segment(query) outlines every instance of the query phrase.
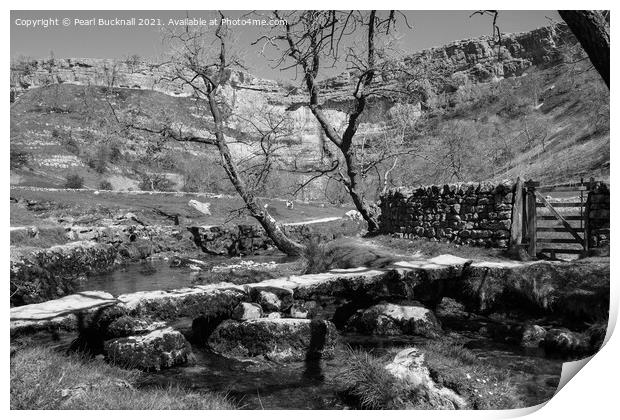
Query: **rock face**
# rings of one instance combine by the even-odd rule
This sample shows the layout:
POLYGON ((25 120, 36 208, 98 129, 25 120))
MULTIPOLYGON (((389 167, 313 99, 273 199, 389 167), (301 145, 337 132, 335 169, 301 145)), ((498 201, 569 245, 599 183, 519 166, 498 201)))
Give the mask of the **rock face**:
POLYGON ((441 331, 441 327, 432 311, 421 306, 417 306, 409 305, 405 306, 388 303, 382 303, 371 307, 367 309, 358 311, 347 323, 347 328, 351 330, 366 334, 379 335, 383 335, 387 336, 404 334, 409 335, 418 335, 426 337, 437 337, 441 331))
POLYGON ((408 348, 399 352, 395 357, 393 361, 385 366, 385 369, 396 378, 402 381, 408 386, 423 392, 426 400, 433 408, 440 409, 467 409, 467 403, 463 398, 453 391, 447 388, 437 386, 430 376, 430 372, 424 363, 424 355, 417 348, 408 348))
MULTIPOLYGON (((452 73, 458 73, 460 78, 474 82, 487 82, 496 77, 508 77, 521 75, 525 69, 533 65, 550 65, 557 59, 557 47, 563 44, 574 45, 576 41, 569 31, 556 30, 550 27, 544 27, 529 32, 513 34, 502 34, 502 44, 499 49, 492 38, 485 36, 478 38, 455 41, 442 47, 432 48, 411 54, 402 60, 411 67, 421 63, 432 61, 440 63, 452 73)), ((12 67, 11 87, 16 91, 56 83, 71 83, 85 85, 108 86, 154 90, 175 96, 191 96, 191 90, 180 82, 170 81, 165 78, 169 70, 167 65, 147 62, 139 59, 121 60, 81 58, 68 58, 49 60, 34 60, 12 67)), ((231 72, 231 85, 238 90, 258 91, 268 96, 284 96, 288 91, 292 103, 297 103, 300 92, 295 88, 286 88, 275 81, 262 79, 243 72, 231 72)), ((336 101, 352 88, 352 80, 347 72, 324 81, 322 87, 332 101, 336 101)))
POLYGON ((337 338, 337 333, 334 325, 327 321, 313 321, 302 319, 292 319, 282 318, 278 319, 262 318, 242 322, 231 320, 223 321, 211 335, 208 341, 209 346, 216 352, 228 357, 243 358, 263 356, 270 360, 279 361, 300 361, 310 358, 327 358, 332 357, 337 338))
POLYGON ((177 365, 186 363, 193 358, 192 354, 191 347, 183 335, 179 332, 170 328, 166 328, 153 331, 145 335, 114 339, 107 341, 104 346, 106 357, 109 361, 123 366, 145 370, 159 370, 177 365))

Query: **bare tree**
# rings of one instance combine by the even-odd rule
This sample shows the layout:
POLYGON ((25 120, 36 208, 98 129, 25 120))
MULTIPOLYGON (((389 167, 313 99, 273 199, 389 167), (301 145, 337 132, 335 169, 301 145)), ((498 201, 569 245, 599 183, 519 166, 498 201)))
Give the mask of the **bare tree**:
MULTIPOLYGON (((214 32, 200 28, 187 27, 181 31, 168 33, 166 39, 174 51, 170 64, 171 73, 168 81, 177 82, 190 87, 197 101, 204 103, 212 123, 209 128, 210 135, 203 135, 190 131, 180 123, 165 121, 158 127, 150 128, 132 121, 129 126, 181 142, 197 143, 216 147, 219 153, 222 166, 232 184, 244 203, 247 210, 260 224, 279 249, 289 255, 301 255, 305 249, 303 245, 293 240, 286 235, 281 225, 271 216, 266 208, 260 205, 254 192, 248 184, 232 154, 226 136, 226 123, 231 113, 231 105, 222 93, 228 82, 233 69, 241 65, 237 57, 229 51, 232 33, 228 27, 223 24, 224 15, 220 13, 218 26, 214 32)), ((265 144, 273 132, 261 125, 257 125, 262 131, 261 144, 265 144)), ((264 173, 270 164, 267 159, 262 165, 262 169, 257 169, 259 174, 264 173)))
POLYGON ((596 69, 603 79, 608 88, 610 87, 610 38, 609 11, 579 10, 560 10, 559 13, 562 18, 567 24, 582 46, 596 69))
MULTIPOLYGON (((379 35, 389 35, 393 30, 398 12, 390 11, 384 16, 374 11, 323 11, 284 12, 273 12, 275 19, 286 21, 286 25, 274 28, 280 33, 263 36, 257 42, 264 42, 264 47, 273 46, 281 53, 275 64, 282 69, 294 68, 301 72, 308 95, 307 105, 318 122, 326 138, 341 154, 322 167, 306 170, 311 176, 306 183, 325 176, 344 185, 357 209, 367 223, 369 232, 379 231, 377 206, 367 200, 364 193, 364 179, 366 170, 356 150, 355 140, 363 113, 372 99, 382 95, 400 93, 393 91, 403 86, 388 83, 395 79, 398 62, 387 58, 388 48, 379 35), (321 102, 321 84, 319 80, 321 69, 332 68, 343 58, 354 80, 350 108, 343 128, 339 129, 326 113, 321 102), (345 40, 359 34, 359 29, 365 31, 361 49, 353 46, 354 42, 345 40), (375 81, 380 77, 384 83, 379 86, 375 81)), ((406 73, 406 66, 401 66, 398 70, 406 73)))

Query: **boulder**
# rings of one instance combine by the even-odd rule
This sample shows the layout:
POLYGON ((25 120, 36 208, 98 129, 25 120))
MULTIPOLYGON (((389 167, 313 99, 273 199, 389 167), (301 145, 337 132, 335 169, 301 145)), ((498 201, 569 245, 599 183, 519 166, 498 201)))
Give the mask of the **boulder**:
POLYGON ((591 349, 589 337, 584 334, 573 332, 565 328, 560 328, 558 329, 552 329, 548 331, 543 342, 542 343, 546 351, 563 356, 572 356, 583 355, 589 353, 591 349))
POLYGON ((244 320, 262 318, 263 312, 261 306, 255 303, 241 302, 233 309, 232 316, 233 319, 242 321, 244 320))
POLYGON ((193 199, 188 202, 189 206, 206 215, 211 215, 210 208, 210 203, 206 202, 201 202, 193 199))
POLYGON ((540 346, 542 342, 544 342, 547 332, 543 327, 536 325, 529 325, 524 328, 522 337, 521 342, 521 347, 532 348, 536 348, 540 346))
POLYGON ((349 210, 344 214, 344 218, 348 218, 349 219, 360 222, 363 221, 363 218, 360 212, 356 210, 349 210))
POLYGON ((183 317, 196 318, 202 316, 213 317, 230 317, 234 308, 242 301, 247 301, 247 295, 242 287, 226 283, 204 285, 187 288, 164 291, 145 291, 119 296, 120 305, 126 313, 135 317, 166 321, 173 320, 183 317))
POLYGON ((165 323, 161 322, 154 322, 144 319, 134 317, 127 315, 123 315, 113 320, 108 326, 106 333, 107 336, 116 338, 146 334, 165 327, 165 323))
POLYGON ((400 351, 390 363, 385 366, 385 369, 393 376, 402 382, 406 386, 416 390, 417 395, 423 395, 425 399, 431 407, 438 409, 463 409, 467 408, 467 403, 464 399, 451 389, 438 386, 431 377, 429 369, 426 367, 424 354, 420 352, 417 348, 413 347, 400 351))
POLYGON ((105 342, 104 349, 107 360, 126 367, 135 368, 148 371, 158 370, 189 362, 193 357, 191 346, 180 332, 168 327, 156 330, 144 335, 113 339, 105 342))
POLYGON ((272 286, 260 285, 262 286, 251 285, 247 286, 251 300, 261 305, 261 306, 265 312, 278 312, 287 310, 293 305, 293 290, 287 288, 272 286))
POLYGON ((209 337, 208 344, 212 350, 226 357, 237 358, 243 358, 263 356, 270 360, 279 361, 300 361, 310 358, 332 358, 337 338, 336 327, 330 321, 313 321, 305 319, 297 319, 283 318, 279 319, 263 318, 243 321, 227 320, 221 323, 209 337))
POLYGON ((361 310, 354 314, 347 323, 347 329, 359 332, 364 334, 383 335, 387 336, 404 334, 409 335, 418 335, 432 338, 438 336, 441 331, 441 326, 432 311, 421 306, 411 305, 406 306, 389 303, 380 303, 364 310, 361 310))
POLYGON ((303 319, 312 319, 317 312, 317 303, 314 301, 295 301, 289 310, 290 317, 294 318, 303 319))
POLYGON ((276 312, 280 310, 282 306, 282 303, 278 297, 278 296, 271 292, 265 291, 260 291, 257 296, 257 301, 260 305, 266 312, 276 312))

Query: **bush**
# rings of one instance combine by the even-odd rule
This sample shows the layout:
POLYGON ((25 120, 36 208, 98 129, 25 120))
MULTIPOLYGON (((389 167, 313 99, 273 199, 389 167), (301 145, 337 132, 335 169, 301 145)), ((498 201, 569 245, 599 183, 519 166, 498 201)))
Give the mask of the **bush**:
POLYGON ((105 180, 100 182, 99 187, 100 190, 113 190, 113 186, 112 185, 108 180, 105 180))
POLYGON ((27 165, 30 159, 31 155, 27 152, 19 148, 15 147, 11 147, 10 152, 10 169, 17 169, 27 165))
POLYGON ((109 161, 112 163, 117 163, 123 156, 119 146, 117 144, 113 144, 110 148, 109 153, 109 161))
MULTIPOLYGON (((72 136, 66 137, 62 137, 60 134, 56 137, 60 138, 62 146, 69 152, 75 155, 79 155, 81 150, 79 145, 76 140, 71 137, 72 136)), ((54 132, 52 132, 52 136, 54 137, 54 132)))
POLYGON ((139 185, 140 190, 147 191, 174 191, 174 183, 164 176, 160 174, 146 174, 142 176, 142 179, 139 185))
POLYGON ((155 159, 155 163, 162 169, 167 171, 171 171, 176 170, 178 165, 177 163, 177 159, 175 155, 172 151, 168 151, 159 154, 155 159))
POLYGON ((65 188, 72 189, 80 189, 82 188, 84 184, 84 180, 82 177, 77 174, 72 174, 68 176, 67 175, 65 186, 65 188))
POLYGON ((97 173, 102 174, 107 170, 107 163, 110 157, 110 151, 106 145, 100 145, 94 155, 90 155, 87 160, 87 163, 90 168, 94 169, 97 173))

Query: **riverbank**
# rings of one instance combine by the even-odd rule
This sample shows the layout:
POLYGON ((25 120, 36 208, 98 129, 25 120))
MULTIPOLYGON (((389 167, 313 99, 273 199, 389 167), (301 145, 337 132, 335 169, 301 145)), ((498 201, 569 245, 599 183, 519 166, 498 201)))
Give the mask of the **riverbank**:
POLYGON ((165 409, 208 410, 228 410, 236 408, 222 393, 195 392, 179 386, 157 387, 140 387, 144 376, 140 371, 123 369, 109 364, 99 359, 94 359, 76 354, 69 354, 35 345, 20 349, 10 356, 10 408, 14 410, 101 410, 105 409, 130 410, 161 410, 165 409))

